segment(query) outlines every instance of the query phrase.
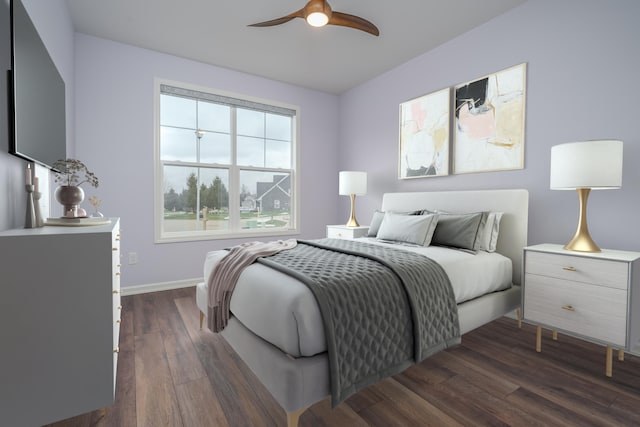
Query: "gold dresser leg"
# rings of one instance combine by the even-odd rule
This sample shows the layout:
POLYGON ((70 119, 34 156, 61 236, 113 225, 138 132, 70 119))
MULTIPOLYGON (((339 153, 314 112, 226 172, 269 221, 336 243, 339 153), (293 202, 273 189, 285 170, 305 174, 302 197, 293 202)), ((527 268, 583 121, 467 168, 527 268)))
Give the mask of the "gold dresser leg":
POLYGON ((518 326, 519 329, 523 328, 522 327, 522 313, 521 308, 517 308, 516 311, 518 326))
POLYGON ((552 338, 555 342, 556 340, 557 342, 558 336, 557 330, 553 330, 552 333, 552 338))
POLYGON ((619 349, 618 352, 618 360, 620 361, 624 361, 624 351, 623 349, 619 349))
POLYGON ((304 411, 306 411, 307 407, 305 407, 295 412, 291 412, 291 413, 287 412, 287 427, 298 427, 299 419, 299 418, 304 411))
POLYGON ((605 372, 607 377, 612 377, 612 368, 613 350, 611 346, 607 346, 606 349, 606 368, 605 372))
POLYGON ((541 352, 541 344, 542 330, 541 326, 537 326, 536 333, 536 352, 541 352))
POLYGON ((203 312, 201 310, 200 313, 199 324, 200 330, 202 330, 203 322, 205 316, 203 312))

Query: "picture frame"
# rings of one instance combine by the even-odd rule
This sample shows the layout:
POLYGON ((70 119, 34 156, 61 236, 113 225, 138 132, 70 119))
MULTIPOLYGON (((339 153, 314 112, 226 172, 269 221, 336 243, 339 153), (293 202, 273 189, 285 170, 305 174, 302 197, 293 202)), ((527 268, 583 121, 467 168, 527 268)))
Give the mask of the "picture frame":
POLYGON ((444 176, 449 175, 451 88, 445 88, 432 93, 409 100, 400 104, 399 113, 399 142, 398 179, 405 179, 444 176))
POLYGON ((524 163, 526 88, 526 62, 474 80, 454 86, 455 108, 453 119, 453 170, 455 174, 523 169, 524 163))

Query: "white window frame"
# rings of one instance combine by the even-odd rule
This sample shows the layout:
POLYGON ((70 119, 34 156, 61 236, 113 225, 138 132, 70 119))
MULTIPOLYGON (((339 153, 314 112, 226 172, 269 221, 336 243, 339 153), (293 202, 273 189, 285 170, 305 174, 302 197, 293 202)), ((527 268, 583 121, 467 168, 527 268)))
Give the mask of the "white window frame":
MULTIPOLYGON (((156 78, 154 82, 154 231, 155 243, 164 243, 222 239, 294 235, 300 234, 300 187, 299 183, 300 135, 300 107, 275 101, 253 97, 185 83, 156 78), (286 229, 260 228, 254 229, 243 229, 239 228, 240 208, 240 191, 239 178, 240 170, 247 171, 272 172, 289 172, 289 169, 261 168, 238 166, 235 160, 236 144, 234 138, 231 147, 232 162, 229 168, 229 230, 219 231, 210 230, 171 232, 164 232, 162 225, 164 214, 163 163, 161 159, 160 134, 160 113, 161 85, 166 85, 190 91, 196 91, 216 96, 232 98, 252 104, 256 103, 295 111, 295 117, 292 117, 293 136, 291 159, 292 160, 290 182, 293 199, 290 208, 290 227, 286 229)), ((181 162, 180 166, 190 166, 188 162, 181 162)))

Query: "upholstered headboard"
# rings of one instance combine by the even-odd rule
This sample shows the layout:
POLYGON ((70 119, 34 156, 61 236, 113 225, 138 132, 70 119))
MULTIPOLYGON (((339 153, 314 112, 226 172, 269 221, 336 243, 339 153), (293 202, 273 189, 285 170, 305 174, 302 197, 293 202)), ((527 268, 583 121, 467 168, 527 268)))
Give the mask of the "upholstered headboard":
POLYGON ((527 244, 528 216, 528 191, 523 189, 458 191, 426 192, 385 193, 382 202, 382 211, 410 211, 422 209, 441 210, 456 213, 464 213, 484 211, 504 212, 504 214, 500 223, 500 230, 496 251, 512 260, 513 270, 513 284, 520 284, 522 269, 522 250, 527 244))

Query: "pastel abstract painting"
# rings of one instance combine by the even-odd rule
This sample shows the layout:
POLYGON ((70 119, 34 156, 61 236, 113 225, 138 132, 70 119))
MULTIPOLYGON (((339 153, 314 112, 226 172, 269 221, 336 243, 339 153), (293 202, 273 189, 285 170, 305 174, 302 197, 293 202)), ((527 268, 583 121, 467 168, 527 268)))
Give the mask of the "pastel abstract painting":
POLYGON ((525 101, 526 83, 526 63, 521 64, 455 87, 454 148, 454 174, 519 169, 524 168, 525 101))
POLYGON ((399 179, 435 176, 449 175, 449 144, 450 88, 441 90, 400 104, 400 136, 399 159, 399 179))

